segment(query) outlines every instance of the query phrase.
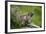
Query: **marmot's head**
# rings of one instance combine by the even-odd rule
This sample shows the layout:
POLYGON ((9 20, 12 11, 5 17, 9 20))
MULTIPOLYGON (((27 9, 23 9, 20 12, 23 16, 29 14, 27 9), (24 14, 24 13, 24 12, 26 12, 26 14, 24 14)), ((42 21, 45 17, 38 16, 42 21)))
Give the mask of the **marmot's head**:
POLYGON ((33 13, 31 12, 27 14, 29 15, 28 16, 32 17, 33 15, 33 13))

